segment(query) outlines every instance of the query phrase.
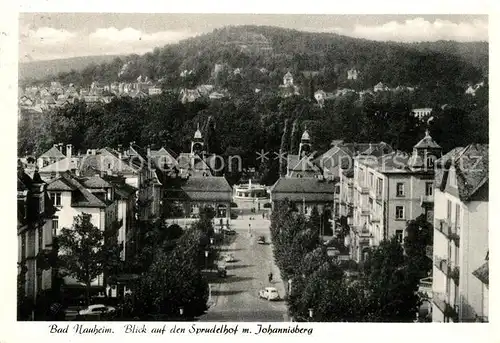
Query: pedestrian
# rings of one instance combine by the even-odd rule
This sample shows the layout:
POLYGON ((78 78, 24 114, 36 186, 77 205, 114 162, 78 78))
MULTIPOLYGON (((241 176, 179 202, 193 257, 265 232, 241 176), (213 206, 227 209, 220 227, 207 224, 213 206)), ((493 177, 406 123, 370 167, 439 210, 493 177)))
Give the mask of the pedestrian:
POLYGON ((262 218, 264 219, 265 218, 265 214, 263 212, 262 214, 262 218))
POLYGON ((273 282, 272 281, 272 279, 273 275, 271 271, 268 275, 269 283, 273 282))

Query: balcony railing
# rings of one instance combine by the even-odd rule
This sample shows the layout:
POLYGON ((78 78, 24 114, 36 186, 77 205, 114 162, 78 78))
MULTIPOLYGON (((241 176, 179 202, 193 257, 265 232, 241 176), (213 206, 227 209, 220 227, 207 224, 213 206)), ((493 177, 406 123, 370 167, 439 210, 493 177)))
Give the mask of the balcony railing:
POLYGON ((458 316, 459 310, 458 305, 452 306, 448 303, 447 297, 445 293, 435 292, 433 292, 433 301, 434 303, 439 309, 444 314, 445 318, 451 318, 454 322, 458 322, 458 316))
POLYGON ((449 265, 448 268, 448 276, 453 279, 456 285, 458 286, 459 284, 460 274, 460 270, 459 266, 453 266, 449 265))
POLYGON ((361 209, 361 215, 364 216, 369 216, 371 212, 371 210, 366 206, 361 206, 360 211, 361 209))
POLYGON ((454 241, 457 246, 459 246, 460 238, 460 227, 456 225, 448 220, 444 219, 437 219, 435 223, 435 228, 439 231, 449 239, 454 241))
POLYGON ((370 222, 380 222, 381 219, 379 214, 375 213, 371 213, 370 216, 370 222))
POLYGON ((366 186, 360 186, 359 189, 362 195, 363 194, 369 194, 370 190, 370 188, 366 186))
POLYGON ((435 256, 434 259, 434 265, 446 275, 448 275, 449 270, 448 265, 449 267, 449 263, 448 260, 437 256, 435 256))
POLYGON ((432 195, 422 195, 420 198, 420 202, 421 206, 429 206, 433 204, 434 202, 434 196, 432 195))

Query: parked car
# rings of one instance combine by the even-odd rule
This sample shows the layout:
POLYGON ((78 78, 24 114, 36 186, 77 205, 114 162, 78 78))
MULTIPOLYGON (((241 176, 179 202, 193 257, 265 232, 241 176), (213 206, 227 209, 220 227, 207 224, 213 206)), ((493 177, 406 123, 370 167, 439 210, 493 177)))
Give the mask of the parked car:
POLYGON ((265 236, 259 236, 257 242, 259 244, 265 244, 266 242, 265 236))
POLYGON ((259 297, 262 298, 269 300, 267 301, 277 300, 280 298, 277 289, 274 287, 267 287, 259 291, 259 297))
POLYGON ((227 272, 226 267, 225 265, 218 265, 217 268, 217 275, 222 278, 225 278, 227 276, 227 272))
POLYGON ((230 235, 235 235, 236 233, 236 231, 231 229, 224 228, 222 231, 225 233, 223 234, 230 235))
POLYGON ((101 304, 95 304, 87 307, 79 311, 79 315, 104 314, 109 315, 107 314, 112 314, 116 312, 116 310, 114 307, 108 306, 101 304))
POLYGON ((232 254, 228 254, 224 256, 224 261, 227 263, 231 263, 236 261, 236 260, 232 254))

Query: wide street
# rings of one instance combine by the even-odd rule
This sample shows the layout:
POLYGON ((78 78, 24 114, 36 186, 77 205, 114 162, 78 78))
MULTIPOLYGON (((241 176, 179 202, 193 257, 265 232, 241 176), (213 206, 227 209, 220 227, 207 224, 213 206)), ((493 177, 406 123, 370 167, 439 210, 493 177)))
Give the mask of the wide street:
POLYGON ((227 278, 218 278, 219 282, 211 285, 211 299, 209 299, 210 307, 206 314, 200 317, 199 321, 256 321, 260 322, 273 321, 288 321, 285 300, 269 301, 259 298, 258 291, 267 286, 277 287, 280 297, 284 296, 284 286, 280 278, 278 269, 275 265, 272 253, 272 247, 270 243, 269 220, 263 219, 262 215, 254 214, 253 215, 242 215, 231 222, 231 228, 236 231, 229 246, 221 247, 221 255, 231 253, 235 258, 237 262, 227 263, 227 278), (263 234, 266 238, 266 244, 257 244, 257 238, 263 234), (273 274, 273 280, 270 285, 268 281, 268 275, 271 270, 273 274), (256 219, 250 220, 251 216, 256 219))

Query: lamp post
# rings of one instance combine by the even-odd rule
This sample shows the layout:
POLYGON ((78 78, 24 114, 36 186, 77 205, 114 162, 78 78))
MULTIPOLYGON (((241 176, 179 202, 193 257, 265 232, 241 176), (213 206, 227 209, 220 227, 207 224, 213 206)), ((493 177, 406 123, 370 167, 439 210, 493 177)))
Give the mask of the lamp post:
POLYGON ((208 257, 209 251, 207 250, 205 250, 205 269, 208 269, 208 257))

